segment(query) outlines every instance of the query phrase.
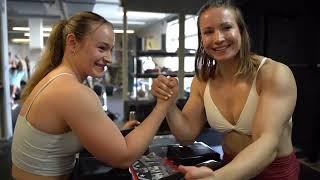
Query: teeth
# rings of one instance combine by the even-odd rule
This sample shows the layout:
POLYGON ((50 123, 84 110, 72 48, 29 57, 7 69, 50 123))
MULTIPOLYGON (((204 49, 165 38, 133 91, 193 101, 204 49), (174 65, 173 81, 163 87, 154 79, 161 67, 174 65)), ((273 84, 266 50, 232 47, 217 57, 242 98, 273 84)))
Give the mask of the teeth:
POLYGON ((220 48, 215 48, 216 51, 219 51, 224 50, 228 47, 218 47, 220 48))

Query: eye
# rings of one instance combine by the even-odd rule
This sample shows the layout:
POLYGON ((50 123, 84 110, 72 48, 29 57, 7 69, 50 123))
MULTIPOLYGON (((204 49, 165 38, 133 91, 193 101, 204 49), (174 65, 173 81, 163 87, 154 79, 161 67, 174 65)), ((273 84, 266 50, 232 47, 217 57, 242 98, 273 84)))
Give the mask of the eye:
POLYGON ((232 27, 231 25, 226 25, 222 27, 222 30, 227 31, 233 28, 232 27))
POLYGON ((101 52, 106 50, 106 47, 102 46, 98 47, 101 52))
POLYGON ((206 30, 202 33, 205 35, 208 35, 213 33, 215 31, 211 30, 206 30))

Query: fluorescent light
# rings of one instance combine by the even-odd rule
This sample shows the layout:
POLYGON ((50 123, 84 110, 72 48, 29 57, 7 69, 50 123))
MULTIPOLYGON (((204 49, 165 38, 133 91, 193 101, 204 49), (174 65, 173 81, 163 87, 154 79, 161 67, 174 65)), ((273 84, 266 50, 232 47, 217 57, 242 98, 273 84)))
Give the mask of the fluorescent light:
MULTIPOLYGON (((166 17, 167 15, 165 13, 161 13, 147 12, 132 11, 128 11, 127 14, 128 17, 135 19, 135 18, 150 19, 162 19, 166 17)), ((122 16, 125 14, 122 12, 120 12, 121 16, 122 16)))
POLYGON ((19 31, 28 31, 31 29, 28 27, 13 27, 12 30, 19 31))
MULTIPOLYGON (((146 23, 142 21, 127 21, 127 24, 134 25, 143 25, 146 23)), ((123 24, 123 21, 121 20, 109 20, 109 22, 111 22, 113 24, 123 24)))
POLYGON ((120 4, 119 0, 96 0, 96 3, 116 3, 120 4))
MULTIPOLYGON (((125 31, 118 29, 114 29, 114 33, 122 33, 125 31)), ((127 30, 127 33, 130 34, 134 33, 134 30, 127 30)))
MULTIPOLYGON (((30 31, 30 28, 28 27, 13 27, 12 30, 19 31, 30 31)), ((50 27, 43 27, 43 29, 42 27, 43 31, 45 31, 49 32, 53 29, 50 27)))
POLYGON ((29 43, 30 41, 30 39, 25 39, 16 38, 12 39, 12 42, 15 43, 29 43))
MULTIPOLYGON (((49 37, 50 33, 43 33, 43 37, 49 37)), ((30 33, 24 33, 24 36, 29 37, 30 35, 30 33)))

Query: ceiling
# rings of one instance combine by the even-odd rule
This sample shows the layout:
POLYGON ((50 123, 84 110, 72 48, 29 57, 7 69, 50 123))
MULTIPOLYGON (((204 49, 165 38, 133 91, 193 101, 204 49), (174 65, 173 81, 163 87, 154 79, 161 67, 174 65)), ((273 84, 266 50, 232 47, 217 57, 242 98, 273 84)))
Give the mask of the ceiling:
MULTIPOLYGON (((127 9, 128 25, 128 29, 138 31, 145 27, 163 20, 170 19, 180 13, 185 14, 196 14, 198 10, 207 0, 6 0, 7 4, 8 28, 8 35, 9 41, 13 38, 28 38, 24 36, 24 32, 11 30, 13 26, 28 27, 28 19, 33 18, 42 18, 44 28, 50 26, 61 19, 65 19, 80 11, 92 11, 101 15, 114 24, 116 29, 122 29, 123 21, 123 6, 127 9), (136 12, 154 12, 151 14, 139 14, 136 12)), ((234 0, 239 4, 244 4, 250 0, 234 0)))
MULTIPOLYGON (((13 38, 28 38, 24 36, 25 32, 12 30, 12 27, 16 26, 21 27, 28 27, 28 18, 42 18, 43 24, 44 27, 48 27, 56 22, 61 19, 65 19, 71 16, 80 11, 92 11, 97 13, 101 15, 114 24, 116 29, 122 29, 123 21, 123 9, 120 0, 7 0, 8 33, 9 42, 13 38)), ((136 12, 128 11, 128 28, 136 31, 151 24, 153 24, 166 18, 172 17, 172 14, 166 13, 156 13, 140 14, 136 12)))

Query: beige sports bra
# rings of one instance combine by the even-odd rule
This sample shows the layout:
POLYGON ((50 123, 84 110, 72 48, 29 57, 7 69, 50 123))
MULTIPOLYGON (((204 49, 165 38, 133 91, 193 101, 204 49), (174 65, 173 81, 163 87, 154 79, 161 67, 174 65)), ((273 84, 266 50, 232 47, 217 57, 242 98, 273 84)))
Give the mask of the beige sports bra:
MULTIPOLYGON (((209 81, 208 81, 205 89, 203 98, 204 102, 205 110, 208 122, 210 125, 212 127, 218 131, 224 133, 224 132, 237 131, 249 135, 251 134, 251 129, 252 121, 254 117, 259 97, 256 90, 256 75, 255 75, 247 100, 245 104, 237 122, 234 126, 228 121, 223 116, 218 109, 212 99, 210 93, 209 81)), ((266 62, 267 58, 263 58, 257 70, 257 73, 262 66, 265 62, 266 62)))
POLYGON ((26 118, 29 111, 34 101, 43 89, 49 85, 53 81, 57 78, 66 75, 73 75, 68 73, 62 73, 57 75, 51 79, 38 91, 30 104, 26 113, 25 117, 20 115, 19 114, 14 132, 11 153, 12 151, 12 161, 14 165, 27 172, 38 175, 47 176, 58 176, 67 174, 71 173, 74 167, 76 154, 78 152, 82 149, 81 145, 77 137, 71 131, 67 133, 56 135, 46 133, 39 130, 33 127, 26 118))

